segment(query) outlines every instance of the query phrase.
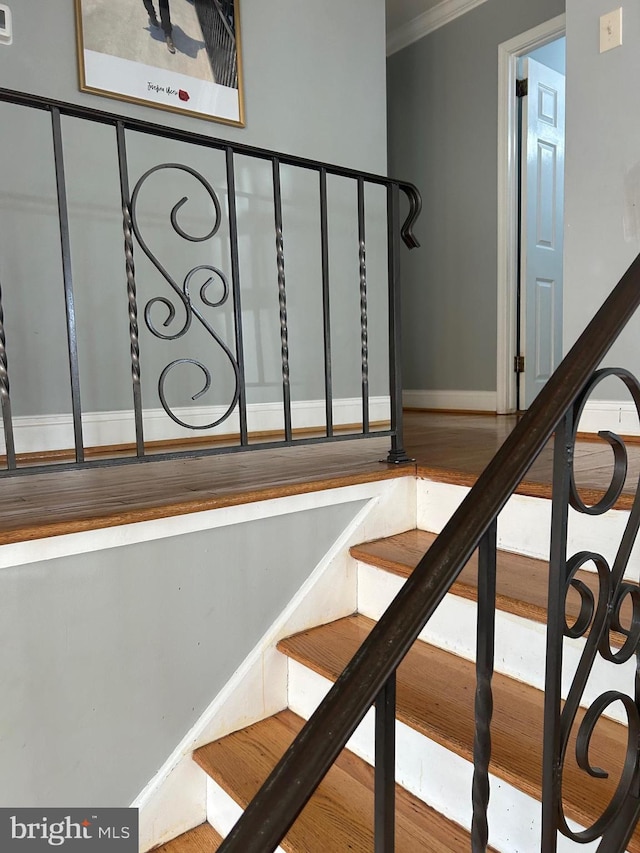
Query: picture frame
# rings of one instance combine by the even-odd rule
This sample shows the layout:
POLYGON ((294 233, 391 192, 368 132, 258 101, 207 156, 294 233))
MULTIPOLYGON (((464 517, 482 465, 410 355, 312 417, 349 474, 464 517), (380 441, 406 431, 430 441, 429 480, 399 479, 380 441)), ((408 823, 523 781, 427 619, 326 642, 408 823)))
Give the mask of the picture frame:
POLYGON ((81 90, 126 101, 240 127, 245 126, 242 81, 239 0, 75 0, 78 65, 81 90))

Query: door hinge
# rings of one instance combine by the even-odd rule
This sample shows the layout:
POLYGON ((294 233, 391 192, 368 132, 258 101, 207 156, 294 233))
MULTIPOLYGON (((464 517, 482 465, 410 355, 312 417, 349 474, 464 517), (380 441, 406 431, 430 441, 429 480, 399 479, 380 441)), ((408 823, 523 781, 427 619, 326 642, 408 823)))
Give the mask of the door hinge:
POLYGON ((522 355, 516 355, 514 358, 514 372, 518 374, 525 372, 525 357, 522 355))
POLYGON ((528 95, 528 78, 523 79, 516 80, 516 97, 524 97, 528 95))

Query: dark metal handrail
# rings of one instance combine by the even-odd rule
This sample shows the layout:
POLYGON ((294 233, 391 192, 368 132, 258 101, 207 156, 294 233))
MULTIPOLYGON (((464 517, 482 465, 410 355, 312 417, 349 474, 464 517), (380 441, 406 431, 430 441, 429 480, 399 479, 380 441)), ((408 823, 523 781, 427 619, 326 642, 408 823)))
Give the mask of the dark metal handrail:
MULTIPOLYGON (((278 845, 377 697, 381 696, 397 668, 487 532, 492 533, 495 546, 495 520, 523 477, 583 390, 595 370, 640 303, 640 254, 631 266, 471 490, 313 715, 269 776, 220 848, 221 853, 268 853, 278 845)), ((474 824, 474 852, 486 849, 486 815, 488 791, 482 796, 484 812, 474 824)), ((638 810, 637 799, 624 806, 632 830, 638 810)), ((376 850, 393 851, 393 840, 376 840, 376 850)), ((628 824, 614 836, 622 844, 631 831, 628 824)), ((490 693, 484 693, 485 719, 490 718, 490 693)), ((481 549, 480 587, 486 560, 481 549)), ((486 627, 479 625, 479 639, 483 641, 486 627)), ((629 773, 637 772, 637 758, 629 773)), ((625 848, 617 846, 605 848, 609 851, 625 848)), ((557 777, 557 767, 552 767, 552 774, 557 777)), ((485 753, 485 774, 489 758, 485 753)))
POLYGON ((51 118, 66 320, 66 328, 75 462, 37 465, 17 453, 10 393, 10 353, 5 332, 5 317, 0 290, 0 402, 7 461, 0 474, 29 474, 75 466, 111 465, 165 460, 191 454, 203 455, 387 435, 392 440, 388 461, 394 463, 409 461, 403 446, 402 393, 400 358, 400 239, 411 249, 419 245, 412 229, 422 207, 419 192, 412 184, 383 176, 213 137, 20 92, 0 88, 0 101, 46 112, 51 118), (123 266, 128 312, 136 457, 118 455, 88 460, 83 435, 83 414, 75 306, 71 239, 61 116, 111 126, 114 130, 119 174, 124 250, 123 266), (236 160, 240 156, 266 161, 272 167, 273 217, 281 357, 284 439, 266 443, 249 442, 243 336, 242 291, 240 279, 238 212, 236 196, 236 160), (322 297, 326 425, 319 436, 293 436, 287 292, 281 175, 283 165, 311 171, 317 176, 322 274, 322 297), (174 358, 160 373, 156 391, 165 414, 181 427, 193 430, 213 430, 237 412, 239 425, 239 444, 185 450, 147 453, 142 403, 140 329, 144 327, 157 339, 172 341, 184 336, 193 322, 203 328, 232 375, 234 389, 226 408, 204 425, 184 421, 171 407, 164 392, 167 376, 176 365, 198 371, 204 386, 191 398, 198 401, 212 386, 212 373, 204 361, 189 357, 174 358), (327 175, 351 179, 357 186, 357 277, 353 277, 360 296, 360 366, 362 390, 362 431, 336 435, 332 415, 330 275, 327 187, 327 175), (188 233, 180 224, 179 211, 188 200, 186 196, 174 205, 168 218, 173 231, 189 243, 203 243, 217 235, 225 214, 228 222, 230 274, 211 264, 194 266, 179 283, 149 247, 135 208, 143 185, 151 175, 167 171, 188 173, 208 197, 214 213, 214 224, 205 236, 188 233), (390 429, 374 429, 369 420, 369 354, 364 187, 370 183, 386 189, 387 275, 390 429), (184 162, 162 163, 149 168, 131 188, 126 137, 129 131, 221 151, 225 157, 227 203, 225 212, 215 189, 203 175, 184 162), (166 291, 150 298, 139 312, 134 253, 140 251, 149 259, 166 291), (234 341, 229 344, 219 335, 206 313, 226 304, 232 311, 234 341), (222 291, 222 298, 212 302, 206 290, 213 281, 222 291), (402 225, 400 217, 400 192, 408 198, 409 209, 402 225), (204 285, 196 286, 197 275, 209 276, 204 285), (164 310, 169 313, 157 324, 154 317, 164 310))
POLYGON ((412 230, 422 210, 422 199, 417 187, 410 182, 395 179, 369 172, 363 171, 237 142, 232 142, 203 134, 116 114, 101 110, 17 91, 0 88, 0 101, 47 111, 58 109, 62 115, 89 120, 93 122, 115 126, 121 124, 125 129, 187 143, 226 151, 229 147, 237 154, 270 161, 276 156, 280 164, 315 170, 324 169, 327 174, 363 180, 370 183, 386 186, 394 184, 406 195, 410 206, 401 228, 401 238, 408 248, 417 248, 420 244, 412 230))

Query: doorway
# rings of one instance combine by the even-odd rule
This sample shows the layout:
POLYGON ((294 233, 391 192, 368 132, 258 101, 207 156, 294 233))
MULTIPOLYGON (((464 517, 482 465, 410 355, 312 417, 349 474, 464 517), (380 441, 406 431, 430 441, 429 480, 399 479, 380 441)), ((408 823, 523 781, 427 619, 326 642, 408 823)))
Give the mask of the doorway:
POLYGON ((564 185, 566 38, 561 37, 519 58, 517 87, 519 140, 518 254, 516 356, 515 368, 516 378, 517 410, 523 410, 529 407, 562 359, 564 185))
POLYGON ((558 104, 549 80, 534 79, 535 97, 516 95, 516 82, 526 66, 546 74, 545 68, 563 62, 565 19, 562 15, 499 46, 498 186, 498 272, 497 413, 509 413, 528 406, 561 356, 561 330, 562 206, 551 190, 562 186, 554 159, 555 139, 544 138, 558 104), (526 124, 532 127, 533 113, 537 111, 541 137, 536 141, 534 133, 531 159, 526 156, 526 145, 520 145, 520 120, 527 108, 526 124), (546 265, 554 250, 559 261, 553 271, 546 265), (527 231, 532 237, 533 255, 527 257, 527 231), (529 158, 534 171, 527 176, 529 158), (532 204, 542 203, 537 210, 532 204))

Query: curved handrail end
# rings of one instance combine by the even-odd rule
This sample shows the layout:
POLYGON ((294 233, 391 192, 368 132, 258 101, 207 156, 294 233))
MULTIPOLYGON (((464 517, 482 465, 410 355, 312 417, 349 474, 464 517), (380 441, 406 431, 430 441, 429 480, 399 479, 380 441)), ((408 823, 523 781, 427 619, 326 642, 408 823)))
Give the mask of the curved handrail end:
POLYGON ((413 227, 421 212, 422 208, 422 198, 420 192, 414 184, 402 182, 398 184, 399 188, 404 192, 408 199, 410 207, 409 212, 401 228, 401 236, 406 246, 410 249, 419 248, 421 244, 413 232, 413 227))

